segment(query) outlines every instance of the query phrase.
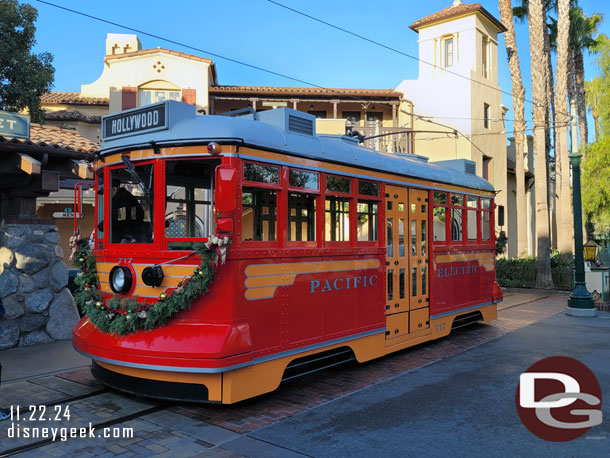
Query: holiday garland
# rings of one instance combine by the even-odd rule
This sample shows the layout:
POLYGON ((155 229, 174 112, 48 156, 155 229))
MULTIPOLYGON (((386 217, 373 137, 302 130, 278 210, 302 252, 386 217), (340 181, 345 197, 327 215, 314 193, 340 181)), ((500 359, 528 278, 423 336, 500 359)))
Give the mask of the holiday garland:
POLYGON ((75 283, 78 289, 74 296, 77 306, 100 331, 123 336, 141 330, 150 330, 167 324, 169 320, 179 312, 190 308, 195 299, 207 293, 214 278, 214 266, 219 257, 224 263, 224 251, 220 254, 215 247, 223 245, 223 241, 212 236, 210 241, 196 251, 201 257, 201 263, 194 271, 193 275, 182 280, 171 294, 161 293, 159 301, 154 304, 142 303, 133 298, 120 298, 116 295, 104 305, 98 289, 99 283, 95 258, 86 239, 78 242, 78 247, 74 254, 73 264, 81 270, 75 279, 75 283))

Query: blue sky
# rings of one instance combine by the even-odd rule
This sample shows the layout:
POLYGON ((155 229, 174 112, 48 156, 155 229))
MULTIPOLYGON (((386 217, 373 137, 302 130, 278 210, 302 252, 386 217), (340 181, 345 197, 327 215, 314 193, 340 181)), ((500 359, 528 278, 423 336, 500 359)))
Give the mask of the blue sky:
MULTIPOLYGON (((190 45, 207 52, 198 52, 148 36, 139 35, 143 48, 163 47, 212 58, 216 64, 220 84, 290 86, 304 85, 290 80, 252 69, 212 56, 208 53, 226 56, 325 87, 394 88, 404 79, 416 79, 418 72, 418 62, 298 15, 263 0, 225 0, 141 1, 107 0, 101 1, 49 0, 56 4, 190 45)), ((80 85, 95 81, 102 72, 106 33, 133 33, 116 26, 102 23, 34 1, 28 1, 39 10, 36 52, 47 51, 53 53, 56 72, 54 91, 80 91, 80 85)), ((385 0, 374 2, 359 0, 278 0, 286 5, 417 57, 418 53, 417 34, 408 27, 412 22, 449 6, 453 0, 385 0)), ((527 24, 517 24, 518 47, 527 97, 531 101, 527 24)), ((603 0, 578 0, 586 14, 601 13, 606 17, 599 31, 610 36, 610 3, 603 0)), ((503 38, 499 39, 499 83, 503 90, 510 92, 511 84, 503 38)), ((593 77, 597 71, 593 57, 585 54, 586 79, 593 77)), ((499 19, 498 1, 482 0, 482 6, 499 19)), ((511 109, 507 117, 512 118, 512 99, 504 93, 502 102, 511 109)), ((531 119, 531 104, 526 102, 526 119, 531 119)), ((591 123, 589 141, 593 141, 593 128, 591 123)))

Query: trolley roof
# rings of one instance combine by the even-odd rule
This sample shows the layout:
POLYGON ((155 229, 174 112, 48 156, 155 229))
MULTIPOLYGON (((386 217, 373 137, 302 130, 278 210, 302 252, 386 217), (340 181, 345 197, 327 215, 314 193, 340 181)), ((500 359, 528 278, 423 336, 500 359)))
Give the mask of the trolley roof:
POLYGON ((174 101, 166 101, 159 104, 150 105, 106 116, 102 119, 102 134, 103 144, 99 154, 103 156, 122 150, 148 148, 153 144, 160 146, 204 144, 213 141, 223 143, 234 143, 267 149, 317 160, 337 163, 481 190, 493 192, 494 188, 489 182, 474 174, 474 162, 465 160, 446 161, 429 163, 426 158, 410 154, 384 153, 360 146, 357 140, 351 137, 334 135, 315 135, 315 116, 287 108, 250 113, 235 117, 219 115, 198 115, 194 106, 174 101))

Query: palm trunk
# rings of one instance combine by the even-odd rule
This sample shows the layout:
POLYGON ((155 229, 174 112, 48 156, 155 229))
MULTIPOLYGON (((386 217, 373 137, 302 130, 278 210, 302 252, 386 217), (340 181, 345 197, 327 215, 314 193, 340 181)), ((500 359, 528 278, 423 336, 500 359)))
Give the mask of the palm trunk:
POLYGON ((516 206, 517 236, 517 257, 524 257, 528 255, 527 244, 527 212, 525 186, 524 161, 525 129, 524 101, 525 93, 523 85, 516 43, 511 0, 499 0, 499 8, 502 22, 508 30, 504 35, 511 76, 514 113, 514 121, 513 126, 515 138, 516 186, 516 206))
POLYGON ((588 142, 588 129, 586 115, 585 88, 584 84, 585 80, 583 56, 581 49, 575 49, 575 80, 576 98, 578 110, 581 143, 579 149, 584 155, 586 152, 586 146, 588 142))
POLYGON ((545 21, 544 34, 544 61, 546 98, 545 121, 545 155, 547 167, 547 201, 549 205, 550 231, 551 238, 550 242, 552 246, 557 246, 557 229, 555 204, 554 167, 551 160, 551 151, 552 147, 551 138, 551 127, 555 118, 553 108, 553 98, 554 86, 553 71, 551 57, 549 30, 545 21))
POLYGON ((568 155, 568 115, 567 91, 568 81, 569 28, 570 23, 569 8, 570 0, 558 0, 558 7, 557 65, 557 75, 555 99, 556 115, 556 121, 555 128, 557 141, 555 146, 556 158, 559 168, 556 176, 559 182, 559 190, 558 207, 560 211, 558 229, 558 251, 569 260, 573 257, 573 238, 574 240, 572 201, 570 182, 570 171, 568 155))
POLYGON ((549 220, 547 196, 547 173, 545 153, 545 118, 546 104, 544 70, 544 47, 545 19, 543 0, 529 0, 529 31, 533 105, 535 180, 536 208, 537 269, 536 284, 538 288, 552 288, 552 280, 550 266, 550 241, 549 220))

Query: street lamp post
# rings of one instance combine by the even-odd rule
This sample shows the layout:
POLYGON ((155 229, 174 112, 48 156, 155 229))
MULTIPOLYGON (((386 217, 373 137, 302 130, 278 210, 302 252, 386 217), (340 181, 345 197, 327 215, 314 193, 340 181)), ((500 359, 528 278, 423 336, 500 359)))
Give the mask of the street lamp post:
MULTIPOLYGON (((593 299, 588 291, 586 287, 584 267, 582 217, 581 191, 580 174, 580 162, 582 155, 578 153, 574 147, 575 140, 573 128, 572 133, 572 152, 568 155, 572 169, 573 181, 573 199, 575 254, 575 286, 569 299, 566 311, 567 315, 583 317, 593 317, 597 315, 597 310, 594 305, 593 299)), ((572 103, 572 113, 576 113, 575 103, 572 103)), ((574 116, 572 119, 573 126, 577 122, 574 116)))

